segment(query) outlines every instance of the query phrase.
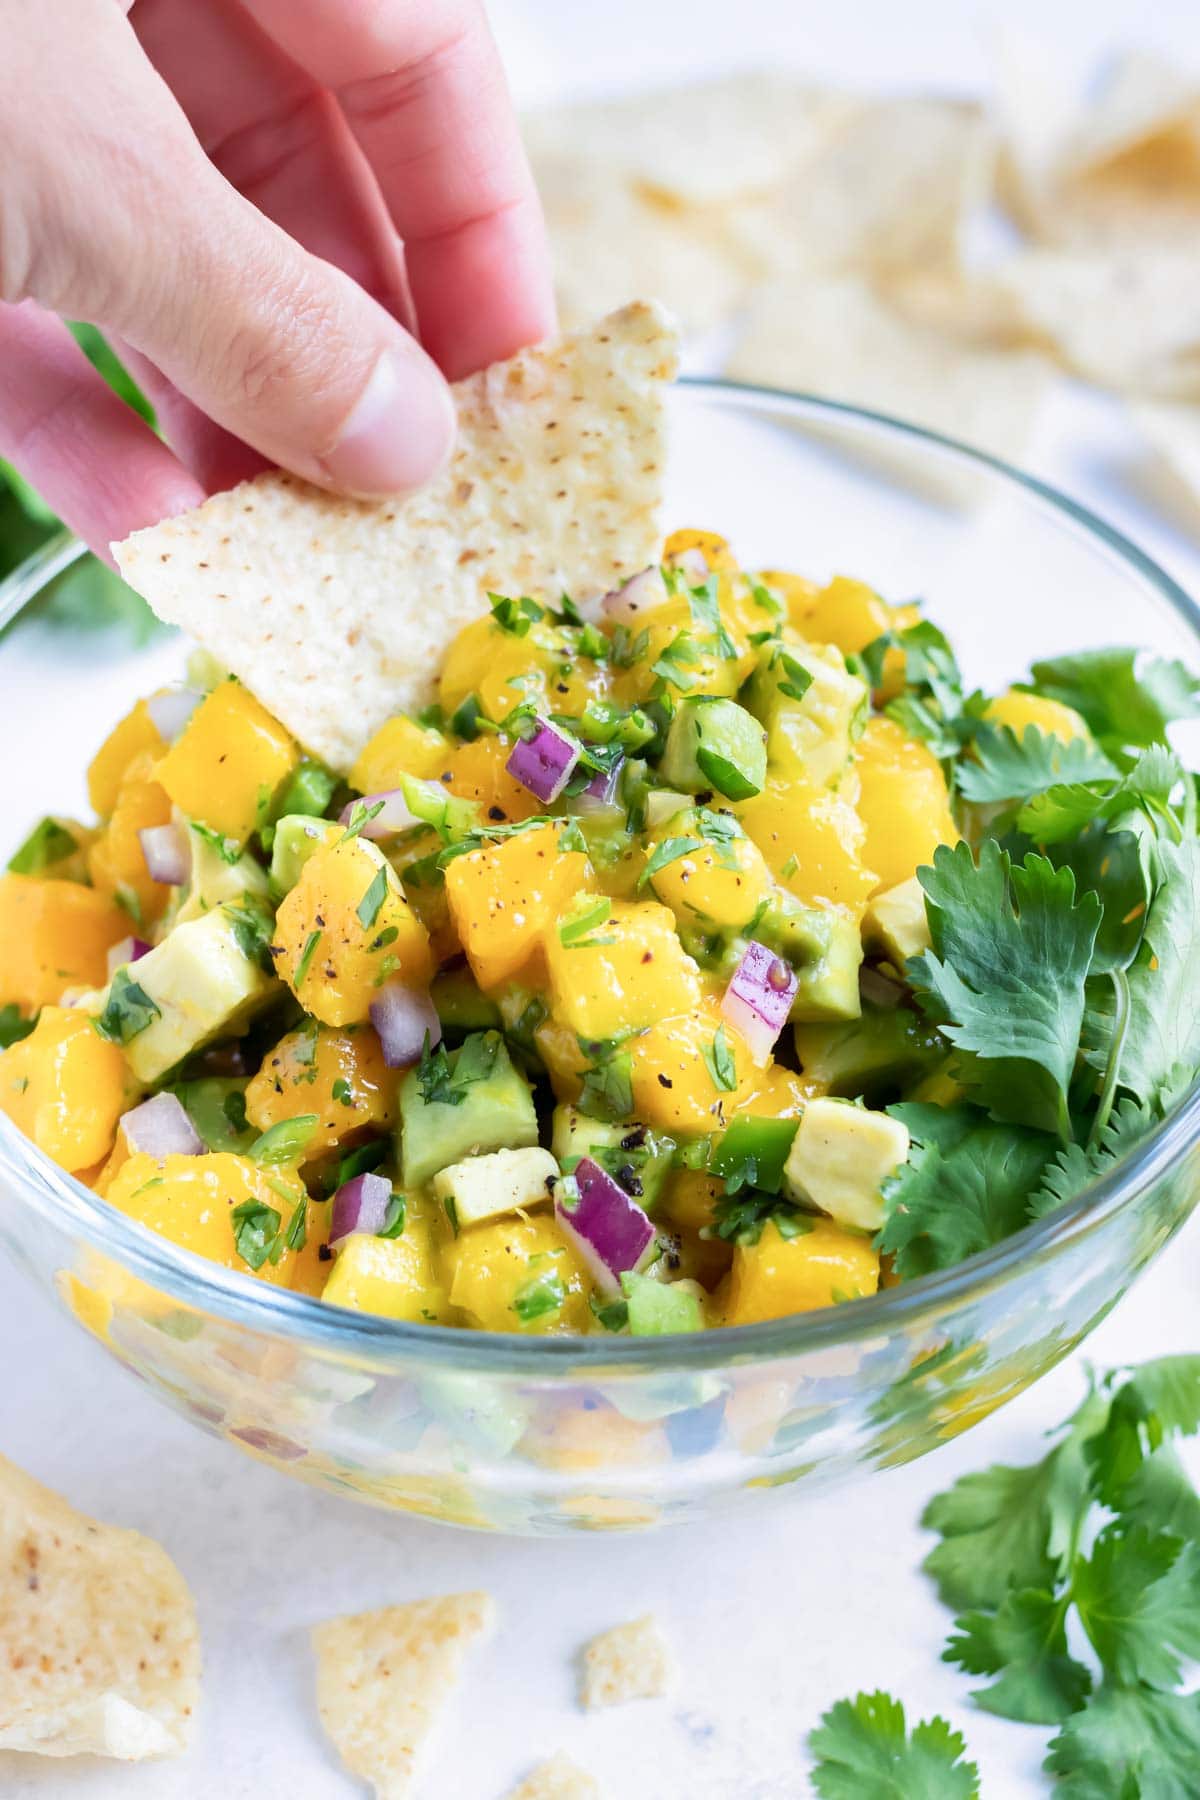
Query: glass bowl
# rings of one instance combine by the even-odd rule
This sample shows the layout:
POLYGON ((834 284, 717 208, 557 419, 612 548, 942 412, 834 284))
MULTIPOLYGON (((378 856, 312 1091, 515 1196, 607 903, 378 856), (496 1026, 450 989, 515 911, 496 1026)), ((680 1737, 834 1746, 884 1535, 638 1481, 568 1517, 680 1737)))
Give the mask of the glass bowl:
MULTIPOLYGON (((1200 1192, 1200 1093, 1192 1093, 1129 1160, 1077 1202, 957 1268, 820 1312, 734 1329, 657 1340, 533 1338, 403 1324, 339 1309, 228 1273, 144 1231, 55 1167, 0 1117, 0 1235, 19 1265, 130 1372, 204 1428, 297 1477, 360 1500, 466 1526, 523 1534, 637 1528, 762 1502, 762 1490, 813 1485, 909 1460, 954 1436, 1022 1390, 1081 1341, 1182 1223, 1200 1192)), ((720 530, 748 564, 860 575, 895 601, 918 596, 958 643, 968 678, 998 689, 1040 655, 1129 640, 1200 666, 1200 613, 1184 593, 1133 545, 1065 497, 985 456, 882 416, 800 397, 697 380, 675 390, 667 523, 720 530)), ((29 771, 0 800, 0 842, 14 844, 44 809, 78 810, 86 760, 122 707, 181 668, 183 645, 169 635, 138 651, 26 616, 0 640, 4 766, 29 771)), ((53 544, 0 590, 0 625, 18 615, 78 550, 53 544)))

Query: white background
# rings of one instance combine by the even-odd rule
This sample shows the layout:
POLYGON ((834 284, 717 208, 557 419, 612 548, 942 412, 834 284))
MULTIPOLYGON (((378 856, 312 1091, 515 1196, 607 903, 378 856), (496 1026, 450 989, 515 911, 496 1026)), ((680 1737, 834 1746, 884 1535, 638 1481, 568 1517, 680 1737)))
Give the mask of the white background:
MULTIPOLYGON (((184 1763, 127 1768, 0 1756, 3 1800, 184 1800, 217 1794, 225 1800, 332 1800, 354 1792, 316 1726, 306 1628, 326 1615, 478 1584, 496 1592, 503 1617, 499 1638, 472 1663, 422 1792, 428 1800, 495 1800, 538 1758, 562 1747, 600 1778, 611 1800, 774 1800, 806 1793, 804 1734, 834 1697, 883 1685, 903 1697, 916 1717, 940 1708, 966 1731, 989 1800, 1019 1800, 1049 1791, 1038 1769, 1047 1733, 991 1719, 970 1707, 968 1680, 937 1661, 949 1621, 916 1569, 929 1543, 915 1525, 926 1499, 969 1468, 1040 1455, 1040 1435, 1076 1403, 1083 1380, 1078 1356, 1020 1400, 933 1458, 824 1497, 769 1503, 749 1519, 635 1538, 506 1541, 457 1533, 326 1498, 238 1455, 169 1414, 5 1268, 0 1270, 0 1448, 87 1510, 156 1535, 177 1559, 198 1596, 207 1667, 198 1743, 184 1763), (584 1718, 574 1706, 574 1652, 592 1632, 646 1610, 655 1611, 677 1650, 683 1676, 675 1699, 584 1718)), ((492 9, 522 101, 776 61, 863 86, 983 86, 989 10, 950 0, 866 0, 833 8, 785 0, 502 0, 492 9)), ((1194 591, 1200 591, 1200 509, 1131 442, 1114 403, 1063 385, 1038 438, 1034 467, 1115 520, 1194 591)), ((1200 1221, 1195 1221, 1092 1339, 1086 1355, 1101 1365, 1199 1347, 1200 1221)), ((1003 17, 1035 28, 1058 53, 1079 61, 1121 42, 1154 43, 1200 65, 1200 28, 1193 0, 1163 0, 1152 10, 1111 0, 1008 0, 1003 17)), ((18 825, 19 796, 2 807, 5 842, 18 825)), ((1 724, 6 759, 18 748, 1 724)))

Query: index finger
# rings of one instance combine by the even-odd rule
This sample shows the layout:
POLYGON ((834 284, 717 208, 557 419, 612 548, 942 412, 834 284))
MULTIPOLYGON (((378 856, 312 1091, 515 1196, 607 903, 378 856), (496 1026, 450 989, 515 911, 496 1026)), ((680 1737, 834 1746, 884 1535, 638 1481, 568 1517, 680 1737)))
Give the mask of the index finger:
POLYGON ((541 209, 522 145, 499 56, 481 8, 471 0, 429 6, 425 0, 388 0, 366 7, 347 8, 337 0, 242 0, 258 22, 314 79, 333 89, 374 171, 395 225, 404 241, 407 272, 422 341, 451 379, 469 372, 547 335, 554 327, 554 307, 541 209))

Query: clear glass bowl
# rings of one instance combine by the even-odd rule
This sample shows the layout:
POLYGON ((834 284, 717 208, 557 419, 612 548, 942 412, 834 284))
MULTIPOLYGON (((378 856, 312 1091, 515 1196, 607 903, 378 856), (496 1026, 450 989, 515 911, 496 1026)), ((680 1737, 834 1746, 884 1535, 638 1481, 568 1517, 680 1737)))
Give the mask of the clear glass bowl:
MULTIPOLYGON (((1193 1093, 1129 1161, 1075 1204, 956 1269, 828 1310, 748 1327, 662 1340, 527 1338, 409 1325, 349 1312, 227 1273, 144 1231, 53 1166, 0 1117, 0 1234, 18 1263, 126 1368, 195 1422, 297 1477, 368 1502, 472 1527, 530 1534, 643 1527, 762 1500, 760 1490, 819 1483, 912 1459, 967 1428, 1045 1372, 1088 1333, 1185 1219, 1200 1192, 1200 1093, 1193 1093)), ((1184 593, 1129 542, 1064 497, 994 461, 895 421, 813 400, 705 381, 675 391, 668 524, 709 526, 729 536, 746 563, 862 576, 895 600, 919 595, 959 645, 969 678, 995 689, 1054 651, 1131 640, 1200 666, 1200 613, 1184 593)), ((138 653, 23 619, 0 642, 4 766, 29 771, 0 801, 0 841, 14 844, 40 811, 80 807, 85 760, 121 707, 180 667, 183 646, 168 636, 138 653)), ((75 551, 53 546, 0 590, 0 625, 17 615, 75 551)))

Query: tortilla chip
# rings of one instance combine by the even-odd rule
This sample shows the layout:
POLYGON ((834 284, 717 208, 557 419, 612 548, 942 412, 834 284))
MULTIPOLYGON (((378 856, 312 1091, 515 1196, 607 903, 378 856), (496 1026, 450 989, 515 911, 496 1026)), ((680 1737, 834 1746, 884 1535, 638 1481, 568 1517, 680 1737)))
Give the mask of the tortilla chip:
POLYGON ((193 1600, 178 1570, 158 1544, 138 1533, 96 1523, 0 1457, 0 1748, 57 1756, 91 1753, 130 1760, 179 1754, 188 1745, 199 1690, 200 1650, 193 1600))
POLYGON ((674 1672, 669 1650, 652 1615, 647 1614, 635 1621, 615 1627, 593 1638, 584 1648, 581 1690, 581 1702, 588 1710, 626 1703, 636 1699, 661 1697, 669 1691, 674 1672))
POLYGON ((602 1800, 601 1791, 595 1780, 571 1761, 565 1754, 559 1753, 534 1769, 508 1796, 508 1800, 602 1800))
POLYGON ((1200 83, 1192 72, 1154 53, 1139 50, 1122 54, 1110 64, 1090 105, 1083 107, 1056 159, 1060 176, 1069 179, 1099 172, 1118 160, 1135 155, 1152 145, 1177 137, 1191 140, 1200 126, 1200 83))
POLYGON ((343 773, 384 719, 423 704, 448 643, 464 623, 486 609, 486 591, 587 595, 603 592, 650 562, 657 551, 664 452, 664 386, 677 367, 675 333, 660 308, 640 302, 557 344, 530 350, 455 385, 460 434, 448 469, 406 499, 379 504, 339 498, 280 471, 266 474, 113 546, 121 572, 163 618, 188 630, 250 688, 309 750, 343 773))
POLYGON ((1086 254, 1035 250, 1018 253, 997 271, 997 278, 1031 327, 1056 347, 1063 360, 1077 373, 1104 386, 1169 399, 1200 399, 1200 260, 1187 248, 1165 250, 1086 254))
POLYGON ((746 330, 729 361, 730 373, 750 381, 792 388, 890 413, 1018 462, 1027 446, 1050 371, 1044 357, 1030 352, 1011 353, 953 338, 894 309, 864 281, 848 276, 823 280, 793 279, 773 284, 753 304, 746 330))
POLYGON ((349 1770, 372 1785, 378 1800, 398 1800, 409 1793, 428 1739, 471 1645, 489 1635, 494 1625, 494 1605, 488 1593, 472 1592, 439 1597, 324 1622, 313 1629, 312 1638, 317 1660, 318 1707, 323 1726, 349 1770))
POLYGON ((1200 507, 1200 406, 1189 406, 1164 402, 1141 402, 1132 407, 1132 417, 1139 431, 1186 489, 1193 503, 1200 507))

